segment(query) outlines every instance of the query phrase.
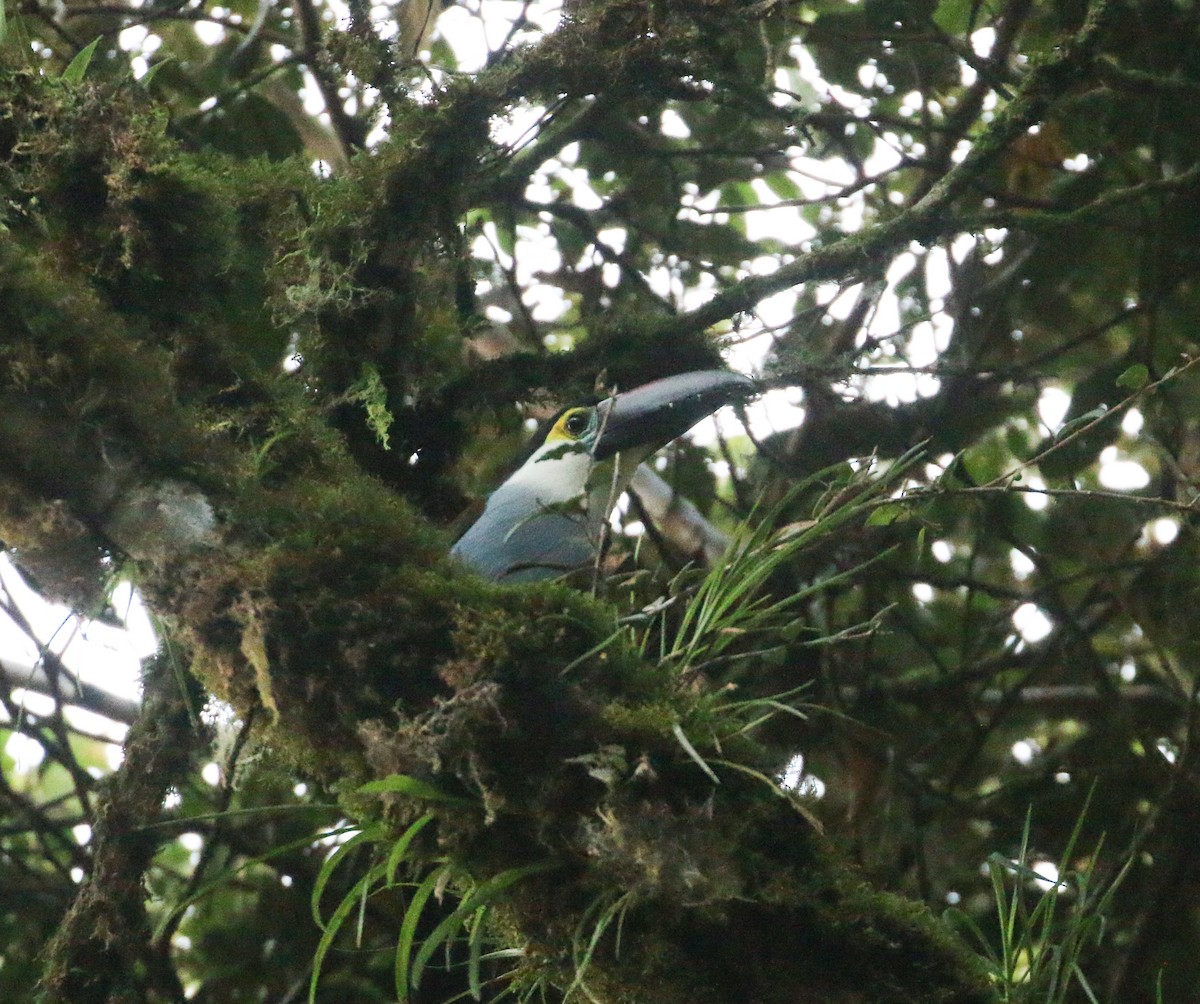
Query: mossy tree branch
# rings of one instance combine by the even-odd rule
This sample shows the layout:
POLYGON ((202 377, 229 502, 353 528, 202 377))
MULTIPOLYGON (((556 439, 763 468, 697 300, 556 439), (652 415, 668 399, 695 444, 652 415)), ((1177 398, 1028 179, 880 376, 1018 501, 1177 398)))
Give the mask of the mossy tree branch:
POLYGON ((155 851, 169 836, 148 826, 158 819, 170 788, 180 784, 194 754, 203 744, 171 668, 164 659, 149 668, 142 712, 126 740, 124 766, 101 786, 94 836, 94 851, 91 869, 55 938, 46 948, 41 1000, 97 1003, 123 999, 179 1000, 184 990, 165 952, 154 949, 146 909, 143 876, 155 851))

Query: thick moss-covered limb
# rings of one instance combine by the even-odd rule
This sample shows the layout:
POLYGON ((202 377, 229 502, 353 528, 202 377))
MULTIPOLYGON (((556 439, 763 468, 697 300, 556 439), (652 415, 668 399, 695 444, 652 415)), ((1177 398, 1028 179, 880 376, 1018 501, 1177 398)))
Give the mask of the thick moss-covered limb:
POLYGON ((282 727, 278 740, 297 749, 296 760, 325 778, 362 774, 361 751, 355 736, 360 721, 396 706, 407 712, 423 706, 442 689, 433 670, 445 650, 451 615, 445 578, 437 573, 439 562, 447 563, 444 538, 422 525, 411 509, 364 476, 355 481, 346 470, 347 480, 336 485, 306 482, 282 491, 266 491, 239 513, 252 536, 264 535, 261 547, 252 547, 245 538, 228 540, 223 554, 198 553, 147 584, 152 599, 173 613, 198 652, 198 669, 208 685, 240 709, 264 705, 282 727))
MULTIPOLYGON (((0 185, 14 195, 13 233, 32 244, 47 232, 58 267, 87 275, 140 339, 164 346, 186 331, 173 363, 181 392, 201 403, 215 393, 245 392, 247 375, 276 366, 292 336, 299 336, 309 379, 327 401, 339 402, 339 424, 359 463, 435 512, 458 496, 443 474, 460 447, 454 437, 463 405, 495 407, 499 394, 480 394, 461 358, 462 339, 472 325, 469 298, 458 295, 467 272, 459 221, 476 201, 503 200, 506 152, 493 147, 488 124, 517 98, 587 101, 597 92, 633 101, 653 90, 690 92, 724 44, 719 25, 745 19, 739 4, 670 8, 651 13, 641 4, 615 2, 581 6, 561 28, 537 45, 509 53, 473 78, 453 82, 432 102, 399 101, 392 110, 394 140, 357 159, 345 176, 318 182, 301 163, 260 165, 183 154, 160 110, 132 83, 64 88, 30 74, 9 74, 2 83, 13 110, 0 120, 0 185), (394 422, 392 451, 380 450, 352 394, 366 363, 376 367, 394 422), (246 359, 229 359, 233 347, 246 359)), ((576 358, 567 377, 579 386, 579 371, 607 368, 625 385, 672 363, 711 364, 703 339, 651 339, 620 333, 595 341, 598 355, 576 358)), ((562 360, 540 359, 516 390, 563 384, 562 360)))
POLYGON ((41 491, 66 498, 85 510, 102 511, 119 489, 125 464, 116 447, 124 433, 136 436, 138 460, 145 465, 159 465, 176 470, 193 459, 202 467, 206 458, 199 416, 185 413, 174 399, 170 354, 155 347, 140 345, 123 320, 81 277, 58 269, 53 259, 10 241, 0 244, 0 295, 7 306, 0 324, 4 337, 0 352, 0 412, 8 434, 0 440, 0 450, 10 470, 41 491), (138 394, 119 394, 136 387, 138 394))
POLYGON ((544 877, 519 882, 499 903, 507 942, 525 945, 524 959, 510 979, 525 984, 545 982, 563 989, 584 982, 594 1000, 627 1004, 662 1002, 790 1001, 984 1004, 996 1000, 981 963, 921 905, 874 891, 837 858, 805 818, 760 781, 718 766, 721 783, 714 788, 692 762, 673 757, 664 746, 632 765, 612 745, 599 754, 556 766, 560 773, 576 772, 573 785, 561 784, 553 804, 571 811, 530 816, 531 805, 507 804, 490 821, 457 808, 439 813, 437 847, 479 880, 531 865, 557 865, 544 877))
POLYGON ((180 692, 178 680, 167 658, 153 663, 146 674, 143 707, 126 740, 122 767, 102 784, 92 839, 93 867, 55 938, 44 951, 45 969, 38 999, 45 1004, 107 1004, 118 1001, 172 1001, 182 999, 183 989, 165 954, 153 945, 145 905, 143 875, 159 845, 171 836, 150 826, 158 819, 170 788, 181 785, 194 752, 206 742, 188 711, 187 696, 180 692))
POLYGON ((55 260, 7 243, 0 247, 0 298, 8 305, 0 324, 0 418, 6 433, 0 440, 1 536, 44 588, 84 609, 97 609, 98 590, 110 573, 101 559, 115 548, 138 555, 146 548, 165 552, 207 543, 214 526, 204 491, 226 491, 240 480, 238 453, 217 435, 215 417, 179 400, 170 352, 132 336, 124 319, 99 297, 87 281, 59 269, 55 260))
POLYGON ((793 1000, 819 992, 823 1001, 990 1001, 987 984, 970 954, 919 906, 873 893, 825 849, 807 822, 763 783, 725 769, 716 789, 670 734, 673 719, 694 712, 695 699, 658 668, 645 666, 617 642, 588 657, 585 646, 612 624, 581 597, 552 588, 541 591, 493 590, 491 610, 475 606, 455 627, 455 657, 439 670, 454 692, 423 714, 392 724, 379 717, 359 730, 363 748, 376 774, 400 773, 434 778, 448 793, 478 800, 478 810, 446 809, 437 827, 438 849, 480 880, 546 860, 559 865, 545 884, 517 889, 503 904, 511 926, 532 944, 530 977, 571 985, 578 960, 570 948, 592 938, 596 904, 631 895, 621 956, 604 949, 591 961, 589 984, 603 1001, 793 1000), (881 973, 874 996, 862 996, 862 969, 881 973), (563 674, 564 658, 579 651, 573 669, 563 674), (763 962, 758 972, 745 972, 746 958, 763 962), (830 965, 830 958, 854 960, 854 966, 830 965))
MULTIPOLYGON (((191 156, 171 138, 166 112, 132 81, 64 86, 29 72, 0 73, 0 187, 6 198, 4 220, 13 241, 38 248, 43 266, 85 278, 137 337, 152 345, 170 346, 168 332, 179 327, 199 335, 216 318, 227 344, 252 353, 269 340, 271 326, 264 307, 269 292, 264 281, 271 258, 269 247, 253 230, 262 226, 263 204, 292 198, 287 183, 303 189, 304 175, 299 164, 265 165, 191 156)), ((286 335, 277 335, 270 361, 277 361, 286 343, 286 335)))
POLYGON ((0 471, 0 537, 15 553, 18 561, 50 595, 70 601, 84 610, 99 609, 106 571, 101 561, 111 541, 104 527, 122 509, 122 501, 155 464, 166 463, 179 468, 196 438, 180 434, 184 424, 176 407, 162 391, 166 375, 165 359, 155 353, 141 353, 121 344, 121 323, 79 283, 61 280, 8 245, 0 249, 0 298, 8 305, 0 325, 5 340, 0 352, 0 471), (113 410, 108 407, 116 388, 143 385, 147 390, 113 410), (122 446, 122 428, 143 428, 131 450, 122 446))
MULTIPOLYGON (((571 944, 589 940, 592 906, 629 893, 637 907, 629 916, 625 954, 598 953, 591 965, 599 1000, 723 1001, 712 989, 745 982, 738 959, 760 958, 764 968, 745 999, 782 1000, 821 992, 826 1000, 987 1002, 990 994, 973 958, 920 907, 872 893, 825 848, 806 820, 764 782, 721 767, 718 787, 680 747, 672 728, 685 720, 701 742, 705 699, 659 667, 644 662, 617 637, 611 612, 560 586, 515 590, 485 584, 462 572, 421 573, 391 547, 397 531, 363 518, 355 530, 335 530, 331 540, 298 544, 279 540, 276 555, 266 555, 255 612, 214 604, 211 614, 184 618, 202 626, 196 643, 220 654, 229 680, 251 701, 259 684, 236 633, 222 637, 222 617, 268 639, 270 696, 280 718, 279 743, 299 764, 345 778, 404 774, 424 779, 477 808, 440 808, 431 854, 448 857, 480 882, 534 864, 556 865, 548 884, 517 888, 503 903, 511 927, 532 944, 531 973, 566 987, 574 978, 571 944), (863 967, 882 972, 874 997, 862 997, 863 967), (854 958, 854 969, 829 967, 829 958, 854 958)), ((757 770, 771 770, 772 753, 730 738, 723 754, 757 770)), ((400 823, 411 821, 413 807, 392 806, 400 823)), ((375 812, 359 798, 351 800, 360 815, 375 812)))
POLYGON ((996 1000, 980 963, 921 906, 870 889, 831 854, 804 818, 758 783, 724 772, 721 785, 704 800, 674 805, 651 785, 618 805, 611 799, 587 828, 590 856, 581 873, 552 873, 546 880, 515 887, 505 906, 509 924, 528 940, 526 963, 514 978, 519 982, 546 980, 562 988, 583 983, 596 1000, 637 1004, 644 1001, 717 1004, 730 1001, 901 1004, 984 1004, 996 1000))

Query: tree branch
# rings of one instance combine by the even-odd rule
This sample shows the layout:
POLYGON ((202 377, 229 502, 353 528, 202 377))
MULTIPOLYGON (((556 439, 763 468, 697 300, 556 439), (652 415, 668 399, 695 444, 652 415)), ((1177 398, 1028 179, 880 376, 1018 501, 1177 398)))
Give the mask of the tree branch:
POLYGON ((868 263, 881 261, 910 242, 926 243, 961 230, 964 223, 949 213, 955 201, 969 189, 1015 139, 1039 122, 1074 79, 1080 79, 1093 62, 1100 35, 1112 18, 1112 0, 1095 0, 1079 32, 1057 49, 1055 55, 1030 70, 1012 99, 974 142, 966 157, 937 180, 923 197, 893 218, 885 220, 805 254, 768 275, 753 275, 722 291, 697 309, 654 324, 648 337, 668 339, 699 331, 751 309, 765 298, 804 283, 842 278, 863 268, 868 263))
POLYGON ((181 783, 197 739, 190 722, 185 702, 166 660, 160 660, 148 669, 145 705, 127 737, 123 766, 105 782, 105 797, 100 800, 93 830, 93 868, 61 927, 45 951, 46 966, 41 986, 43 1004, 70 1004, 117 999, 139 972, 161 999, 179 1000, 184 997, 183 987, 161 954, 152 952, 142 876, 163 835, 146 826, 160 817, 164 798, 171 787, 181 783))
POLYGON ((63 666, 55 672, 53 682, 42 664, 19 664, 8 658, 0 657, 0 686, 9 691, 20 688, 52 698, 120 723, 131 724, 137 716, 140 708, 139 702, 123 698, 85 681, 76 679, 63 666), (57 680, 69 680, 66 690, 57 680))

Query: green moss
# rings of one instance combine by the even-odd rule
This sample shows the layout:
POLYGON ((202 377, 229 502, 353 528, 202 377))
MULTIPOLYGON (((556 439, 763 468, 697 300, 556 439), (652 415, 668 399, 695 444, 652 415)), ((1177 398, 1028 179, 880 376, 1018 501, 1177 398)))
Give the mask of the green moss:
POLYGON ((605 706, 603 710, 604 719, 616 733, 644 742, 654 739, 656 745, 669 733, 678 720, 678 709, 675 703, 668 702, 641 704, 631 704, 624 700, 617 700, 605 706))

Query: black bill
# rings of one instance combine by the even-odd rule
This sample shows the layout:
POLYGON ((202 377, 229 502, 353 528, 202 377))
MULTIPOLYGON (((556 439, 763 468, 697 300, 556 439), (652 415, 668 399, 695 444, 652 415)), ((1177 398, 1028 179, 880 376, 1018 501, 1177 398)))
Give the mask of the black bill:
POLYGON ((700 420, 726 404, 745 399, 756 393, 756 383, 742 375, 722 370, 708 370, 684 373, 654 381, 609 399, 600 405, 601 432, 592 452, 598 461, 623 451, 633 449, 657 449, 684 433, 700 420))

